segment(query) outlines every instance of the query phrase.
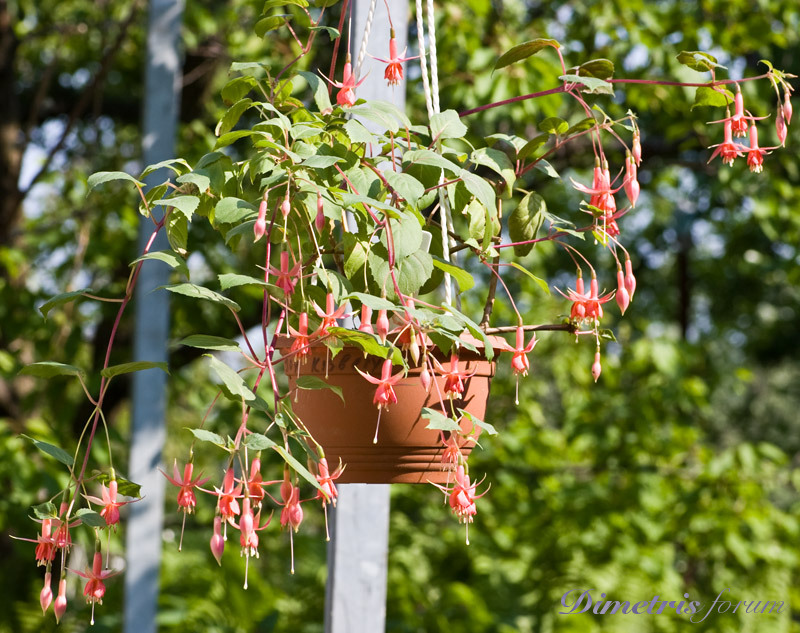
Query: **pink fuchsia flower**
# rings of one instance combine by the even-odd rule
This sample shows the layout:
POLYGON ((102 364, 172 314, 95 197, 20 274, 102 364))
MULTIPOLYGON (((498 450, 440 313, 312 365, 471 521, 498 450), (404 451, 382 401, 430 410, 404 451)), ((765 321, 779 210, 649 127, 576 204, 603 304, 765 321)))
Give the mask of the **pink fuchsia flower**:
POLYGON ((283 506, 280 519, 281 527, 290 526, 289 532, 290 542, 290 554, 291 564, 290 571, 294 575, 294 562, 293 533, 297 532, 304 517, 300 499, 300 489, 292 484, 290 478, 288 470, 284 470, 284 479, 281 485, 281 494, 283 502, 283 506))
POLYGON ((604 214, 609 216, 614 214, 617 209, 614 194, 621 188, 611 189, 610 172, 608 167, 608 163, 604 160, 601 168, 599 160, 595 164, 593 182, 591 189, 570 178, 574 187, 580 192, 591 195, 589 204, 601 210, 604 214))
POLYGON ((451 509, 461 522, 465 523, 467 531, 466 534, 466 543, 469 544, 468 531, 468 524, 473 522, 473 518, 477 512, 476 500, 484 495, 485 492, 479 495, 475 494, 478 483, 471 483, 469 477, 466 473, 463 465, 459 465, 456 470, 454 484, 449 488, 437 484, 433 484, 448 495, 448 501, 451 509))
POLYGON ((571 318, 580 320, 589 319, 599 319, 603 317, 603 313, 602 304, 610 301, 614 294, 613 292, 600 296, 598 292, 598 283, 594 276, 591 281, 589 294, 584 292, 584 287, 582 278, 578 277, 575 290, 569 289, 567 296, 559 290, 561 294, 574 303, 571 309, 571 318))
POLYGON ((117 501, 118 491, 118 483, 116 479, 112 479, 109 483, 108 489, 105 485, 101 484, 101 498, 93 496, 85 496, 89 502, 104 506, 100 513, 109 526, 115 526, 119 523, 120 517, 119 508, 134 501, 117 501))
POLYGON ((37 546, 35 552, 35 557, 37 562, 37 566, 47 564, 55 559, 57 549, 55 540, 52 535, 52 527, 53 519, 43 519, 41 533, 36 539, 37 546))
POLYGON ((59 583, 58 594, 53 604, 54 614, 58 624, 66 611, 67 606, 66 591, 66 578, 62 576, 59 583))
POLYGON ((394 28, 390 29, 389 56, 389 60, 374 57, 376 60, 387 64, 384 77, 387 81, 389 86, 398 85, 403 78, 403 63, 418 58, 418 56, 408 57, 404 57, 406 49, 399 55, 398 54, 394 28))
POLYGON ((779 108, 776 119, 776 131, 779 143, 783 146, 787 137, 787 126, 784 114, 784 110, 781 108, 779 108))
POLYGON ((108 578, 120 573, 116 571, 102 569, 102 554, 97 550, 94 555, 92 567, 87 569, 86 573, 74 570, 69 570, 82 577, 87 579, 83 593, 87 602, 92 605, 92 609, 91 624, 94 624, 94 605, 97 603, 101 604, 106 590, 104 581, 108 578))
POLYGON ((527 356, 533 349, 537 342, 535 333, 527 345, 524 342, 524 329, 520 324, 516 331, 516 346, 505 345, 504 349, 513 353, 511 362, 511 366, 516 378, 515 403, 519 404, 518 390, 519 384, 519 375, 527 376, 529 368, 529 362, 527 356))
POLYGON ((240 531, 241 554, 246 557, 246 562, 244 588, 247 589, 248 583, 249 558, 252 556, 259 557, 258 549, 259 539, 257 532, 266 528, 271 521, 271 515, 263 525, 259 526, 260 523, 261 509, 254 516, 249 497, 245 497, 242 506, 242 511, 238 525, 235 525, 240 531))
POLYGON ((341 465, 332 473, 330 473, 326 458, 322 457, 319 462, 318 467, 318 474, 315 476, 321 489, 317 491, 317 499, 321 499, 324 505, 331 502, 335 507, 338 494, 334 481, 339 478, 343 470, 341 465))
POLYGON ((308 314, 304 312, 299 315, 298 331, 289 326, 290 334, 294 339, 290 348, 290 353, 295 353, 304 363, 310 352, 309 344, 308 323, 308 314))
POLYGON ((239 514, 240 510, 238 499, 241 498, 242 484, 235 484, 235 474, 233 468, 228 468, 223 479, 222 489, 215 487, 215 492, 218 497, 217 509, 223 521, 227 523, 233 524, 235 516, 239 514))
POLYGON ((40 605, 44 615, 49 607, 53 600, 53 594, 51 586, 51 572, 48 570, 45 574, 43 587, 40 592, 40 605))
POLYGON ((282 251, 280 257, 280 270, 271 265, 268 268, 268 272, 276 278, 275 285, 283 290, 285 296, 288 301, 292 294, 299 279, 298 275, 301 265, 298 261, 290 270, 289 265, 289 253, 286 251, 282 251))
POLYGON ((435 365, 441 376, 445 378, 444 393, 449 399, 459 398, 463 395, 465 387, 464 381, 473 376, 477 368, 471 372, 460 371, 458 367, 459 359, 457 353, 453 352, 450 359, 450 371, 445 370, 438 360, 434 358, 435 365))
POLYGON ((260 459, 255 458, 251 460, 250 475, 247 481, 247 495, 254 507, 259 507, 265 496, 264 486, 265 484, 262 476, 260 472, 261 464, 260 459))
POLYGON ((362 84, 366 77, 357 82, 352 72, 351 58, 349 52, 344 66, 342 82, 338 82, 332 81, 324 75, 322 75, 329 83, 335 87, 340 89, 337 95, 337 104, 341 106, 350 107, 354 105, 356 101, 355 90, 362 84))
POLYGON ((718 155, 722 155, 723 164, 732 165, 736 157, 741 156, 743 152, 748 150, 744 146, 733 141, 732 136, 732 122, 730 117, 723 120, 724 124, 724 139, 723 143, 710 146, 718 148, 712 154, 708 161, 709 163, 718 155))
POLYGON ((194 489, 206 483, 211 478, 204 478, 200 475, 192 480, 193 470, 193 464, 190 462, 185 465, 183 477, 181 479, 177 464, 175 459, 173 469, 174 477, 171 477, 163 471, 160 472, 174 485, 180 488, 177 499, 178 505, 178 509, 184 511, 181 534, 179 545, 179 552, 182 548, 182 541, 186 519, 186 514, 193 512, 196 506, 196 497, 194 489))
POLYGON ((734 114, 731 120, 733 135, 737 137, 744 137, 747 133, 748 124, 747 117, 744 112, 743 97, 741 91, 737 88, 734 100, 734 114))
POLYGON ((763 155, 768 154, 769 152, 759 147, 758 138, 758 131, 755 123, 752 123, 750 127, 750 147, 747 154, 747 162, 751 171, 755 173, 760 173, 763 168, 763 155))
POLYGON ((384 362, 382 368, 382 373, 380 379, 375 378, 356 367, 356 370, 367 380, 371 383, 377 385, 373 400, 373 404, 377 405, 378 409, 378 418, 373 443, 377 443, 378 434, 382 409, 397 402, 397 397, 393 388, 396 383, 403 378, 404 374, 402 371, 394 376, 391 375, 392 369, 392 360, 388 357, 384 362))
POLYGON ((318 191, 317 200, 317 212, 315 218, 315 227, 318 232, 322 232, 325 224, 324 207, 322 195, 318 191))
POLYGON ((222 525, 223 521, 222 517, 218 516, 214 518, 213 533, 210 542, 210 547, 212 554, 221 566, 221 559, 224 552, 225 542, 225 538, 222 533, 222 525))
POLYGON ((446 471, 455 471, 462 459, 461 452, 456 435, 452 434, 447 438, 445 438, 442 433, 442 441, 445 446, 441 459, 442 469, 446 471))
POLYGON ((328 335, 328 327, 334 327, 338 324, 336 320, 345 316, 346 308, 346 303, 336 308, 333 293, 327 293, 326 298, 326 310, 324 311, 314 302, 311 303, 317 315, 323 320, 315 334, 322 336, 328 335))

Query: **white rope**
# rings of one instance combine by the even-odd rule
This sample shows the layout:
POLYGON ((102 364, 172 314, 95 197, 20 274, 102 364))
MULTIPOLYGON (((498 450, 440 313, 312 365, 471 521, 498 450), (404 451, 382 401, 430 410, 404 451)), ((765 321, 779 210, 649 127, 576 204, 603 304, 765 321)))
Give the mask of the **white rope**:
POLYGON ((426 103, 429 119, 433 116, 434 113, 426 62, 426 54, 424 38, 424 29, 422 5, 422 0, 416 0, 416 16, 418 37, 420 66, 423 83, 423 87, 426 103))
POLYGON ((371 30, 374 15, 377 3, 377 0, 371 0, 371 2, 367 17, 365 28, 362 38, 361 46, 357 60, 354 75, 357 79, 360 75, 361 67, 366 56, 367 50, 367 46, 371 30))
POLYGON ((430 54, 432 93, 433 109, 435 113, 440 113, 439 100, 438 76, 435 27, 434 14, 434 7, 433 0, 427 0, 427 12, 428 30, 430 54))

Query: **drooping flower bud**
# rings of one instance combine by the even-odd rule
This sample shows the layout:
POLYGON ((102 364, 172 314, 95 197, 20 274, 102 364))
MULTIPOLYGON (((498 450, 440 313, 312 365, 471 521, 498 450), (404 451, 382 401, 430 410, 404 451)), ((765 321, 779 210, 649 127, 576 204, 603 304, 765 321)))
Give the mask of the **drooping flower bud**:
POLYGON ((420 375, 420 382, 427 393, 430 390, 432 379, 426 363, 420 375))
POLYGON ((595 355, 594 362, 591 369, 592 375, 596 383, 599 378, 602 370, 601 363, 601 356, 598 350, 595 355))
POLYGON ((632 156, 636 162, 637 168, 641 163, 641 147, 640 132, 638 126, 637 126, 634 132, 632 144, 632 156))
POLYGON ((616 295, 616 301, 623 316, 630 302, 630 296, 625 285, 625 281, 622 269, 618 267, 617 276, 617 281, 618 285, 616 295))
POLYGON ((222 533, 222 518, 218 515, 214 520, 213 534, 210 541, 210 547, 211 551, 220 566, 221 564, 221 559, 224 551, 225 543, 222 533))
POLYGON ((385 343, 388 335, 389 329, 389 322, 386 310, 379 310, 377 319, 376 324, 376 328, 377 334, 382 343, 385 343))
POLYGON ((321 193, 318 193, 317 200, 317 213, 315 219, 315 224, 316 230, 320 232, 323 230, 325 222, 323 199, 321 193))
POLYGON ((284 199, 281 205, 281 211, 284 218, 287 218, 291 210, 291 206, 289 197, 288 192, 284 199))
POLYGON ((45 572, 44 584, 40 594, 40 605, 44 615, 49 607, 53 600, 53 595, 51 587, 51 572, 45 572))
POLYGON ((640 186, 637 179, 637 168, 633 156, 629 153, 626 158, 626 174, 624 184, 624 189, 626 194, 631 204, 634 208, 640 192, 640 186))
POLYGON ((782 109, 785 120, 787 126, 790 124, 792 116, 793 111, 789 93, 787 90, 784 94, 784 103, 782 109))
POLYGON ((636 280, 632 270, 632 265, 631 261, 628 257, 625 262, 625 287, 628 292, 629 300, 632 300, 636 287, 636 280))
POLYGON ((361 323, 359 327, 359 331, 365 332, 370 334, 374 333, 373 332, 371 321, 372 310, 366 304, 362 304, 361 313, 361 323))
POLYGON ((783 109, 779 109, 776 120, 776 130, 779 141, 781 145, 784 145, 787 135, 787 131, 786 124, 784 116, 783 109))
POLYGON ((66 578, 62 577, 59 583, 59 587, 58 594, 54 602, 53 607, 55 616, 58 624, 66 611, 67 606, 66 591, 66 578))
POLYGON ((257 218, 254 227, 255 240, 256 242, 263 237, 266 231, 266 221, 267 201, 263 199, 260 204, 257 218))

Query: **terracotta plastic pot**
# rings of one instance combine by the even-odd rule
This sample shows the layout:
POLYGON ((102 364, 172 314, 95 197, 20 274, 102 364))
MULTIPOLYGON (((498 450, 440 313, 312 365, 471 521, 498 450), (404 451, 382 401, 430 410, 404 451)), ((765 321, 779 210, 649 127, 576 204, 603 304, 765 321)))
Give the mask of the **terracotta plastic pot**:
MULTIPOLYGON (((357 347, 346 347, 332 358, 324 345, 314 345, 305 362, 298 363, 294 356, 283 363, 290 387, 294 391, 298 376, 315 376, 342 390, 344 402, 330 389, 298 390, 292 396, 292 408, 323 448, 331 470, 341 461, 347 466, 337 482, 344 483, 444 483, 452 480, 452 474, 442 470, 443 445, 439 431, 425 428, 430 422, 420 416, 423 407, 441 411, 439 393, 443 393, 445 379, 436 375, 431 382, 430 390, 427 394, 420 381, 421 367, 414 368, 394 387, 398 401, 382 411, 377 444, 373 441, 379 411, 373 403, 375 387, 356 372, 355 368, 380 378, 383 359, 365 355, 357 347)), ((491 380, 496 366, 475 352, 462 350, 459 359, 459 370, 475 374, 466 380, 463 398, 454 401, 454 405, 483 420, 485 415, 491 380)), ((459 438, 459 444, 465 457, 471 452, 474 442, 459 438)), ((465 416, 460 423, 466 434, 473 430, 471 422, 465 416)), ((436 357, 446 370, 450 370, 450 361, 440 357, 436 357)), ((481 428, 475 427, 475 437, 481 428)))

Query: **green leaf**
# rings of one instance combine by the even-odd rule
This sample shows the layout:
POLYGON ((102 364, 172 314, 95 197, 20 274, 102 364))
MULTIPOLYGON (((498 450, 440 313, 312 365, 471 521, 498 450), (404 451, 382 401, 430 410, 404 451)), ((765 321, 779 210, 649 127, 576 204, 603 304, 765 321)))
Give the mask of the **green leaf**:
POLYGON ((154 252, 148 253, 138 258, 131 263, 131 267, 141 261, 150 260, 155 260, 163 262, 170 266, 171 268, 176 269, 184 275, 188 279, 190 274, 185 259, 173 251, 156 251, 154 252))
POLYGON ((441 168, 449 172, 453 175, 459 175, 461 168, 442 156, 428 149, 420 149, 408 151, 403 154, 403 162, 404 166, 409 164, 422 165, 427 165, 441 168))
POLYGON ((710 54, 702 51, 682 51, 675 57, 680 63, 698 72, 705 72, 710 71, 715 68, 720 68, 725 69, 725 67, 718 64, 716 58, 710 54))
POLYGON ((501 56, 494 65, 494 71, 527 58, 536 53, 549 46, 559 49, 560 45, 556 40, 550 39, 538 38, 518 45, 512 48, 501 56))
POLYGON ((222 88, 221 95, 224 101, 229 104, 232 104, 239 101, 248 95, 258 85, 258 81, 253 76, 240 76, 232 79, 222 88))
POLYGON ((106 368, 101 371, 101 375, 107 378, 112 378, 118 375, 136 372, 155 368, 160 369, 169 375, 168 367, 166 362, 137 361, 111 366, 106 368))
POLYGON ((470 193, 474 195, 481 204, 493 213, 496 208, 496 196, 493 187, 485 180, 477 175, 462 169, 460 175, 464 185, 470 193))
MULTIPOLYGON (((141 485, 133 482, 121 476, 117 473, 115 476, 118 486, 118 493, 128 497, 141 498, 141 485)), ((98 470, 93 470, 92 475, 93 479, 108 486, 108 485, 112 479, 110 475, 98 470)))
POLYGON ((210 187, 211 183, 209 176, 196 172, 185 174, 177 178, 176 181, 181 184, 192 184, 196 186, 200 193, 204 193, 210 187))
POLYGON ((62 375, 70 375, 83 377, 85 375, 83 370, 77 367, 72 365, 48 361, 43 361, 27 365, 19 371, 19 375, 27 375, 44 378, 49 378, 62 375))
POLYGON ((560 177, 558 173, 547 160, 540 159, 534 164, 534 168, 544 173, 552 178, 559 179, 560 177))
POLYGON ((184 215, 180 214, 171 213, 167 216, 166 225, 167 238, 172 250, 183 256, 187 255, 188 228, 188 220, 184 215))
POLYGON ((421 417, 430 421, 425 428, 435 430, 455 432, 461 432, 461 428, 457 422, 451 418, 444 415, 440 412, 424 406, 421 411, 421 417))
POLYGON ((160 287, 172 292, 189 297, 207 300, 216 303, 223 305, 237 312, 241 309, 237 303, 207 288, 189 283, 183 283, 170 285, 160 287))
POLYGON ((269 295, 280 300, 284 300, 284 294, 283 290, 274 285, 257 278, 245 275, 233 273, 218 274, 218 279, 220 283, 220 288, 224 291, 230 288, 248 285, 254 285, 266 289, 269 295))
POLYGON ((358 292, 354 292, 342 298, 346 300, 354 299, 374 310, 396 310, 400 308, 388 300, 371 295, 358 292))
POLYGON ((179 344, 196 348, 218 351, 240 351, 239 345, 236 341, 226 338, 208 335, 192 335, 179 341, 179 344))
POLYGON ((596 120, 592 117, 586 117, 575 124, 568 129, 566 133, 567 136, 590 129, 596 125, 596 120))
POLYGON ((329 36, 332 41, 337 39, 341 36, 339 30, 333 27, 324 25, 320 25, 316 26, 313 26, 308 29, 311 31, 325 31, 329 36))
POLYGON ((349 119, 343 128, 348 137, 352 143, 362 143, 375 144, 377 141, 376 137, 360 122, 356 119, 349 119))
POLYGON ((52 444, 38 440, 23 434, 21 436, 31 441, 39 450, 56 459, 56 460, 70 468, 74 465, 73 457, 71 455, 61 448, 52 444))
POLYGON ((724 107, 734 102, 734 96, 732 92, 724 88, 715 89, 705 86, 699 86, 696 91, 694 103, 691 107, 692 111, 696 107, 705 106, 724 107))
POLYGON ((139 177, 143 179, 151 173, 155 172, 163 168, 169 168, 175 173, 180 175, 183 172, 174 165, 179 165, 187 170, 191 170, 191 167, 184 158, 177 158, 175 159, 167 159, 146 167, 139 177))
POLYGON ((368 241, 364 240, 359 240, 353 233, 344 233, 343 238, 344 262, 344 273, 347 278, 351 279, 361 271, 366 263, 370 245, 368 241))
POLYGON ((327 87, 323 80, 317 75, 313 73, 305 71, 300 71, 298 74, 305 78, 311 89, 315 103, 320 112, 328 111, 332 108, 330 101, 327 87))
POLYGON ((48 519, 57 519, 59 515, 55 505, 49 501, 32 507, 32 510, 35 517, 41 520, 48 519))
POLYGON ((384 174, 384 176, 391 187, 410 205, 417 207, 419 200, 423 195, 425 191, 424 185, 411 175, 389 169, 384 174))
POLYGON ((251 433, 244 439, 244 444, 249 450, 260 451, 270 448, 275 447, 276 443, 266 436, 258 433, 251 433))
POLYGON ((215 131, 215 136, 221 136, 231 131, 236 125, 244 112, 255 104, 250 98, 244 98, 237 102, 227 110, 225 114, 218 124, 215 131))
POLYGON ((81 296, 85 293, 93 293, 92 289, 87 288, 79 290, 59 294, 46 301, 39 309, 45 319, 46 319, 49 312, 51 310, 55 307, 69 302, 81 296))
MULTIPOLYGON (((386 343, 381 343, 376 335, 349 329, 337 327, 331 327, 329 330, 333 336, 345 345, 349 345, 357 347, 367 354, 383 358, 388 358, 391 356, 393 364, 403 364, 402 355, 399 349, 386 343)), ((353 293, 359 295, 362 293, 353 293)))
POLYGON ((583 85, 585 88, 584 92, 595 94, 605 94, 614 95, 612 84, 602 79, 599 79, 595 77, 586 77, 573 74, 566 74, 558 78, 566 83, 577 83, 583 85))
POLYGON ((301 164, 305 167, 315 169, 322 169, 330 167, 335 164, 345 162, 344 158, 328 155, 322 155, 316 154, 305 159, 301 164))
POLYGON ((286 23, 288 15, 277 15, 275 16, 271 16, 260 19, 255 25, 254 30, 257 36, 262 38, 270 31, 278 29, 286 23))
POLYGON ((549 117, 540 122, 537 127, 544 133, 559 135, 563 135, 568 130, 569 126, 566 121, 558 117, 549 117))
POLYGON ((249 403, 253 402, 257 397, 247 385, 239 374, 227 365, 212 355, 207 354, 213 369, 220 379, 227 390, 226 396, 232 397, 233 400, 242 400, 249 403))
POLYGON ((145 184, 137 180, 127 173, 119 171, 104 171, 100 172, 97 172, 88 177, 87 182, 89 189, 91 190, 104 183, 117 180, 123 180, 134 183, 140 187, 144 187, 145 184))
POLYGON ((578 68, 578 74, 584 76, 589 76, 605 80, 610 79, 614 73, 614 64, 610 60, 601 58, 602 59, 591 60, 584 63, 578 68))
MULTIPOLYGON (((399 220, 391 219, 390 224, 393 239, 395 256, 398 261, 416 252, 421 248, 423 240, 423 230, 416 216, 409 212, 403 212, 399 220)), ((381 243, 387 248, 388 235, 385 231, 381 237, 381 243)))
POLYGON ((79 519, 84 524, 90 527, 99 528, 107 527, 106 520, 98 513, 87 508, 81 508, 76 511, 74 516, 79 519))
POLYGON ((253 204, 235 197, 225 197, 218 202, 215 208, 214 217, 216 223, 229 224, 236 224, 246 219, 250 219, 257 215, 257 209, 253 204))
POLYGON ((516 262, 510 262, 510 265, 514 267, 524 273, 540 286, 539 287, 550 296, 550 291, 549 286, 546 281, 534 275, 529 271, 516 262))
POLYGON ((462 123, 458 114, 455 110, 446 110, 446 111, 434 114, 431 118, 430 123, 431 131, 433 139, 444 139, 463 138, 467 133, 468 129, 466 125, 462 123))
MULTIPOLYGON (((535 239, 545 220, 546 206, 544 199, 536 193, 531 192, 524 197, 509 217, 508 224, 509 235, 512 242, 523 242, 535 239)), ((530 253, 535 244, 521 244, 513 246, 515 255, 522 257, 530 253)))
POLYGON ((465 292, 474 287, 475 283, 474 279, 470 273, 465 270, 434 255, 433 258, 433 266, 451 275, 456 281, 459 287, 459 292, 465 292))
POLYGON ((213 432, 204 429, 184 427, 193 434, 195 438, 201 441, 208 442, 223 447, 226 445, 226 441, 219 435, 213 432))
POLYGON ((518 160, 523 160, 529 156, 547 141, 550 135, 548 134, 542 134, 535 137, 529 141, 518 151, 517 156, 518 160))
POLYGON ((495 427, 489 423, 483 421, 464 409, 457 409, 463 416, 468 418, 473 424, 479 427, 490 435, 496 435, 497 431, 495 427))
POLYGON ((344 402, 344 398, 341 387, 331 385, 324 380, 316 376, 306 375, 308 376, 300 376, 296 381, 296 388, 306 390, 328 389, 332 391, 344 402))
POLYGON ((473 164, 485 166, 492 170, 503 178, 505 182, 504 197, 509 198, 511 197, 516 179, 514 166, 506 153, 500 150, 491 148, 481 148, 472 153, 470 159, 473 164))

